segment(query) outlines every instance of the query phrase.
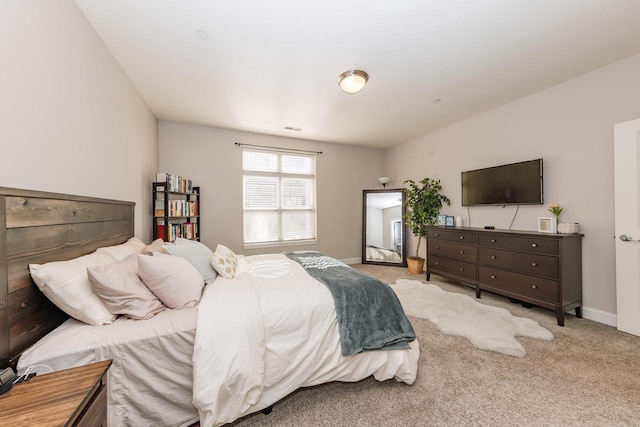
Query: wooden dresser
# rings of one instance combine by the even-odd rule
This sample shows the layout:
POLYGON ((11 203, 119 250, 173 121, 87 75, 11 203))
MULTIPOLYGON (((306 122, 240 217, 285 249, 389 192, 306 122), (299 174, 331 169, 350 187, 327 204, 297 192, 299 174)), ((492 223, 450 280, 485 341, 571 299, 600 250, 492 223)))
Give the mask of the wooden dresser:
POLYGON ((106 395, 106 373, 111 364, 111 359, 79 367, 37 376, 28 381, 14 385, 11 390, 0 396, 0 425, 13 427, 52 426, 106 427, 107 406, 106 395))
POLYGON ((431 273, 449 278, 474 288, 479 299, 482 289, 524 302, 555 310, 558 325, 564 326, 564 312, 575 308, 577 317, 581 317, 582 281, 582 252, 581 248, 582 234, 552 234, 522 231, 490 230, 475 228, 463 228, 429 227, 427 233, 427 262, 426 277, 429 281, 431 273))

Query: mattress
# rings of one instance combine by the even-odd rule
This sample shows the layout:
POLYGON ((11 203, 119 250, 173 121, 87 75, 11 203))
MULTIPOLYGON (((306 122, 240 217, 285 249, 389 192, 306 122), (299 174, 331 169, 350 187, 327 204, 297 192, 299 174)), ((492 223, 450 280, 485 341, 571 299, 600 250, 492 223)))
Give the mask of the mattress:
POLYGON ((196 328, 197 308, 182 310, 165 310, 148 320, 141 321, 120 317, 111 325, 91 326, 73 319, 68 320, 23 353, 18 362, 18 368, 20 372, 32 365, 39 365, 35 371, 41 373, 61 370, 112 358, 113 363, 107 374, 107 396, 109 426, 187 426, 198 420, 198 413, 192 402, 193 373, 192 356, 196 328))

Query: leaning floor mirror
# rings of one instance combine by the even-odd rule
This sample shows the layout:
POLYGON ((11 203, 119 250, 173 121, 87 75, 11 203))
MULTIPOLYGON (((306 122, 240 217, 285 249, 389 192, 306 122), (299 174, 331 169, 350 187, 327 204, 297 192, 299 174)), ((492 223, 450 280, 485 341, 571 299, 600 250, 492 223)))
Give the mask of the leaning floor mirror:
POLYGON ((403 189, 363 190, 363 227, 362 250, 362 263, 406 266, 406 230, 404 222, 405 212, 404 200, 405 194, 403 189))

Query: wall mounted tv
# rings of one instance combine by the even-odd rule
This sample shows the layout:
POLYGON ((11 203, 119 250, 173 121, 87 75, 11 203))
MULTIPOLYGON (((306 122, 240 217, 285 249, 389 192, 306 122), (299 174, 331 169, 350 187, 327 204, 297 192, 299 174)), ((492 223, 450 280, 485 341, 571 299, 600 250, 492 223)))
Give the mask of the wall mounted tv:
POLYGON ((461 176, 462 190, 462 206, 493 205, 534 204, 543 204, 543 159, 533 160, 462 172, 461 176))

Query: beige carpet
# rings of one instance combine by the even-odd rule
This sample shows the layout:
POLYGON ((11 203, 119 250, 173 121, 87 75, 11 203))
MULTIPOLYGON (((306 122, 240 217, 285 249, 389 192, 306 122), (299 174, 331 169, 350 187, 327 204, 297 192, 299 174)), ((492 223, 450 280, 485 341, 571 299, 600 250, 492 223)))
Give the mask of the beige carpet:
POLYGON ((483 303, 476 298, 458 293, 445 291, 437 285, 424 283, 415 280, 399 279, 392 286, 402 305, 406 315, 431 320, 444 334, 459 336, 466 338, 476 347, 484 350, 493 351, 512 356, 523 357, 527 354, 525 349, 515 337, 525 337, 552 340, 554 337, 552 333, 539 325, 536 321, 523 317, 516 317, 507 309, 483 303))
MULTIPOLYGON (((421 355, 417 380, 411 387, 391 380, 381 383, 370 378, 357 383, 332 383, 297 391, 275 405, 271 415, 253 414, 235 422, 239 427, 260 426, 572 426, 640 426, 640 338, 619 332, 614 328, 584 319, 567 316, 564 327, 557 326, 554 313, 540 308, 526 309, 499 296, 483 293, 482 302, 509 309, 514 315, 533 319, 555 335, 554 341, 520 338, 527 350, 527 357, 519 358, 477 349, 464 338, 442 334, 431 321, 411 317, 420 343, 421 355)), ((391 284, 402 278, 425 281, 424 276, 410 275, 405 268, 364 265, 354 265, 358 269, 391 284)), ((474 296, 473 289, 438 280, 438 276, 431 276, 444 290, 474 296)))

